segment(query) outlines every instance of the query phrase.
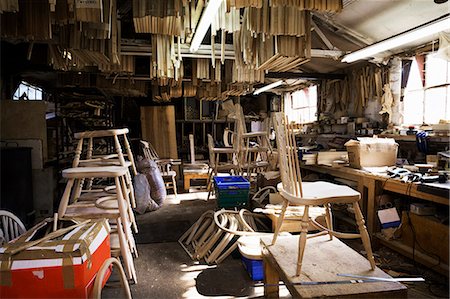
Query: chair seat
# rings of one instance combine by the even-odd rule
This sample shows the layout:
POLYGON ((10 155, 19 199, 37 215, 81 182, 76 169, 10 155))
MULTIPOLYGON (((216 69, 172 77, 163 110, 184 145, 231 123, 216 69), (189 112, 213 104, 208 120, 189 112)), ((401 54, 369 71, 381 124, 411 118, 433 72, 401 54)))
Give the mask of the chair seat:
POLYGON ((230 154, 238 152, 235 150, 237 149, 231 148, 218 148, 216 147, 212 149, 212 152, 218 154, 230 154))
MULTIPOLYGON (((81 167, 95 167, 114 166, 122 166, 121 163, 118 159, 110 159, 94 158, 96 159, 84 160, 80 160, 79 165, 81 167)), ((128 167, 128 168, 132 166, 132 163, 129 161, 125 161, 125 163, 123 166, 128 167)))
POLYGON ((253 132, 243 133, 242 136, 244 138, 261 137, 267 136, 268 134, 267 132, 263 131, 255 131, 257 132, 253 132))
POLYGON ((63 170, 62 175, 65 178, 73 178, 77 179, 84 178, 98 178, 115 177, 124 176, 128 172, 128 168, 124 166, 105 166, 103 167, 82 167, 70 168, 63 170))
POLYGON ((176 177, 176 172, 174 171, 161 171, 161 175, 164 177, 176 177))
POLYGON ((329 203, 352 203, 358 201, 360 198, 360 193, 347 186, 334 184, 332 183, 321 181, 315 182, 302 182, 303 197, 301 198, 293 195, 283 189, 282 183, 279 183, 277 187, 281 195, 291 203, 301 205, 321 205, 329 203))

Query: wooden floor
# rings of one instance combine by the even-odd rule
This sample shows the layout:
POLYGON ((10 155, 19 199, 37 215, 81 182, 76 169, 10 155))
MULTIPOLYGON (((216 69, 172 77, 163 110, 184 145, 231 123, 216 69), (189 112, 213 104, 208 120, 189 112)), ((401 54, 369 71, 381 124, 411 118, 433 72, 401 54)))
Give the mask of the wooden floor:
POLYGON ((293 283, 306 282, 326 282, 344 280, 350 280, 351 278, 336 276, 339 273, 388 278, 392 278, 380 269, 371 270, 369 262, 361 255, 336 238, 330 241, 328 236, 323 236, 307 240, 301 275, 295 277, 299 236, 280 236, 275 245, 271 246, 271 238, 263 238, 262 243, 266 249, 264 257, 270 266, 265 268, 268 286, 266 295, 277 298, 277 291, 274 285, 278 283, 277 275, 286 285, 293 297, 303 298, 324 297, 363 297, 396 298, 407 296, 407 288, 398 282, 374 282, 339 284, 301 285, 292 285, 293 283))

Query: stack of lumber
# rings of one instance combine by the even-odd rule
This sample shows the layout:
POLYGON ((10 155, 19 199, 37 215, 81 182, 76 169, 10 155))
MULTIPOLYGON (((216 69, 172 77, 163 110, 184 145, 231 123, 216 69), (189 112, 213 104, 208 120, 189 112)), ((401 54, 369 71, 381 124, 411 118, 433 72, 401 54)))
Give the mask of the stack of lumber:
POLYGON ((197 89, 197 97, 202 100, 219 100, 223 99, 223 96, 221 90, 221 85, 220 83, 208 82, 202 82, 202 83, 197 89))
POLYGON ((245 95, 249 93, 253 90, 253 86, 252 84, 244 83, 230 83, 232 84, 227 84, 227 88, 222 94, 223 97, 226 98, 229 96, 241 96, 245 95))
POLYGON ((261 40, 260 47, 258 48, 259 54, 259 63, 258 70, 266 70, 276 72, 284 72, 297 67, 302 64, 308 62, 311 56, 311 34, 309 30, 306 35, 302 37, 290 36, 275 36, 267 38, 265 41, 261 40))
POLYGON ((156 1, 148 0, 141 1, 137 0, 133 0, 133 20, 136 33, 149 33, 163 35, 181 36, 183 27, 182 12, 183 6, 181 0, 156 1))
POLYGON ((320 84, 320 102, 319 106, 321 111, 333 113, 337 111, 347 111, 352 106, 355 114, 362 113, 363 108, 367 107, 369 101, 381 101, 383 93, 383 85, 389 83, 389 72, 388 67, 379 67, 375 65, 369 65, 350 71, 344 80, 323 80, 322 84, 320 84))
POLYGON ((232 82, 245 83, 257 83, 264 82, 264 71, 262 70, 258 70, 244 64, 245 65, 238 66, 234 63, 233 65, 232 82))
POLYGON ((19 8, 18 0, 1 0, 0 3, 0 13, 7 12, 16 12, 20 9, 19 8))
MULTIPOLYGON (((103 0, 92 0, 88 1, 75 1, 75 17, 76 21, 88 22, 97 23, 103 23, 104 19, 103 12, 105 11, 109 11, 108 7, 104 7, 103 0)), ((105 4, 109 4, 109 1, 105 0, 105 4)))
POLYGON ((0 33, 2 37, 20 38, 31 41, 35 40, 40 41, 46 41, 52 39, 53 36, 51 24, 51 15, 49 1, 29 1, 23 0, 15 1, 5 0, 0 6, 3 7, 1 19, 1 28, 0 33))
POLYGON ((308 23, 305 19, 309 17, 307 11, 299 9, 295 7, 280 6, 276 7, 270 7, 266 1, 261 9, 255 8, 250 8, 249 7, 245 26, 253 33, 257 33, 275 35, 304 36, 309 29, 311 28, 307 27, 308 23))
POLYGON ((226 0, 227 2, 227 7, 243 8, 248 7, 252 7, 261 8, 263 4, 264 0, 226 0))
POLYGON ((340 12, 343 7, 343 0, 271 0, 271 6, 273 7, 282 6, 297 7, 304 10, 311 10, 324 11, 333 13, 340 12))
POLYGON ((197 87, 192 84, 194 83, 190 82, 183 82, 183 96, 186 97, 195 97, 197 93, 197 87))

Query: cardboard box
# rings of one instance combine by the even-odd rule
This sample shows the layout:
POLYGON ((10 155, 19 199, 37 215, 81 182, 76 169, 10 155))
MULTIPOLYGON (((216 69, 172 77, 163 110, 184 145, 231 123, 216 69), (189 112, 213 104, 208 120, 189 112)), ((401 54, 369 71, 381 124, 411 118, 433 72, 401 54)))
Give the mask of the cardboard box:
POLYGON ((354 168, 372 167, 391 166, 395 165, 396 163, 398 148, 398 144, 392 139, 384 138, 386 139, 370 138, 363 138, 359 141, 353 140, 348 141, 345 145, 347 149, 349 162, 350 166, 354 168))
POLYGON ((86 298, 90 297, 96 275, 103 262, 111 256, 110 251, 109 225, 106 220, 92 221, 75 227, 72 225, 68 228, 58 230, 50 234, 53 223, 51 219, 47 219, 37 225, 15 240, 0 248, 0 293, 2 298, 86 298), (27 249, 22 246, 29 246, 27 249))

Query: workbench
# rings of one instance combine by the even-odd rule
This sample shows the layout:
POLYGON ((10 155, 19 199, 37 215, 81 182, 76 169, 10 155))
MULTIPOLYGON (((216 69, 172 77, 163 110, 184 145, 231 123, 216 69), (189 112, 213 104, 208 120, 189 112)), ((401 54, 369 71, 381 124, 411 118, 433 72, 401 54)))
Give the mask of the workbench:
POLYGON ((366 298, 406 298, 407 288, 399 282, 373 282, 351 283, 352 278, 337 276, 338 273, 391 279, 390 276, 377 267, 372 272, 368 260, 338 239, 329 240, 329 236, 324 236, 308 239, 306 244, 301 276, 295 276, 299 236, 279 236, 275 245, 271 245, 272 237, 262 237, 261 242, 263 250, 264 274, 264 298, 279 298, 279 281, 281 280, 286 286, 293 298, 341 297, 366 298), (303 285, 294 285, 297 283, 303 283, 303 285))
MULTIPOLYGON (((398 194, 444 205, 449 206, 449 197, 429 193, 425 187, 432 185, 436 186, 437 184, 406 183, 398 179, 392 178, 386 175, 378 174, 374 174, 363 170, 346 167, 337 168, 323 165, 302 165, 301 167, 303 172, 312 172, 330 175, 330 176, 355 182, 357 189, 361 194, 362 198, 360 202, 361 208, 365 216, 367 229, 373 241, 378 241, 390 248, 397 251, 410 258, 413 258, 413 249, 405 245, 398 241, 390 241, 385 239, 382 234, 378 233, 380 229, 377 219, 378 203, 378 196, 385 191, 393 192, 398 194)), ((429 267, 435 266, 440 262, 436 259, 432 258, 428 255, 422 254, 416 250, 415 255, 415 260, 429 267)), ((436 270, 448 276, 449 272, 448 265, 440 264, 439 267, 435 267, 436 270)), ((446 183, 445 187, 448 188, 446 183)))

